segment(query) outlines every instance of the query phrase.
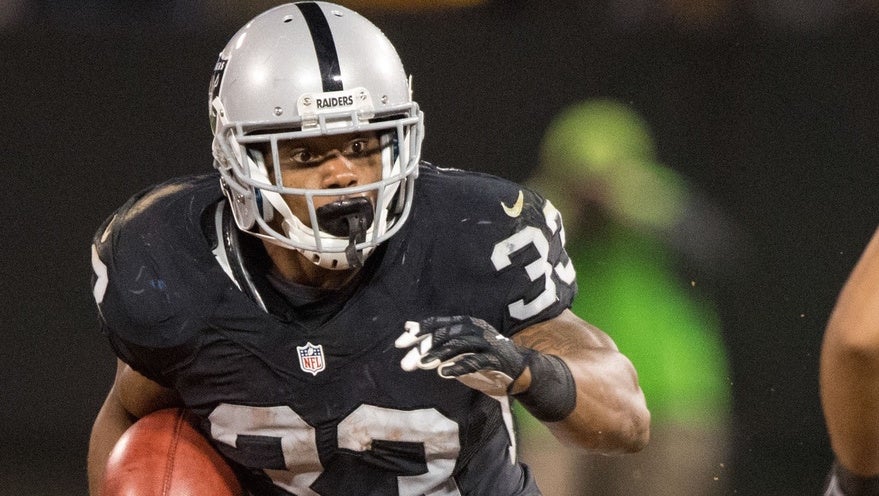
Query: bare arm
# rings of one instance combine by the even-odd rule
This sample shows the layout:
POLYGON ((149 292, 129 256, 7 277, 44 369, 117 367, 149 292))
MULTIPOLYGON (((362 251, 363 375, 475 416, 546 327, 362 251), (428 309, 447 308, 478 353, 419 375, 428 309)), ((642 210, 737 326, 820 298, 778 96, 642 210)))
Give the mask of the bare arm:
POLYGON ((179 404, 179 400, 173 391, 165 388, 141 375, 119 360, 114 383, 94 423, 91 434, 88 455, 88 474, 90 495, 96 496, 100 495, 100 484, 109 455, 115 444, 129 426, 139 418, 153 411, 179 404))
POLYGON ((864 476, 879 474, 879 230, 876 231, 843 288, 827 325, 820 358, 820 393, 831 444, 837 458, 849 471, 864 476))
MULTIPOLYGON (((650 415, 633 366, 605 333, 566 310, 556 318, 536 324, 516 334, 512 339, 516 344, 562 358, 570 370, 576 385, 576 402, 574 410, 562 421, 544 423, 559 440, 567 444, 605 453, 636 452, 643 448, 649 440, 650 415)), ((511 393, 516 394, 527 390, 531 383, 530 369, 526 369, 512 386, 511 393)))

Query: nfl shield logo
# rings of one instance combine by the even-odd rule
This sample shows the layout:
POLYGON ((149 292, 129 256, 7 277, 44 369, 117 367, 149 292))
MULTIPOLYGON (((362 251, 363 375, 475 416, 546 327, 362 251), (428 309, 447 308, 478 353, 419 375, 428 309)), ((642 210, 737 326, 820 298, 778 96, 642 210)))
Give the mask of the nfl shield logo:
POLYGON ((300 367, 303 371, 311 373, 314 376, 325 369, 323 350, 322 345, 318 345, 316 346, 309 342, 304 346, 297 346, 298 355, 300 367))

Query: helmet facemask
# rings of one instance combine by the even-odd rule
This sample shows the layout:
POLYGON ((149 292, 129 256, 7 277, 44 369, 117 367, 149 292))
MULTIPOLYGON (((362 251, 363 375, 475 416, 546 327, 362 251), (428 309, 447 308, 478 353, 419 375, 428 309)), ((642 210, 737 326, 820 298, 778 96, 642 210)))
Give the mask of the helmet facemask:
MULTIPOLYGON (((233 213, 239 228, 276 245, 299 251, 314 263, 324 268, 337 270, 359 267, 376 246, 397 232, 409 215, 414 180, 417 174, 422 122, 417 106, 413 101, 397 115, 376 119, 370 111, 356 110, 319 114, 312 124, 296 130, 285 129, 268 131, 246 123, 224 123, 221 111, 214 146, 220 173, 232 199, 233 213), (381 150, 381 177, 378 181, 346 188, 318 189, 291 188, 282 184, 278 142, 311 137, 371 131, 378 133, 381 150), (308 212, 307 223, 293 214, 285 200, 286 195, 303 197, 308 212), (318 197, 334 197, 333 202, 318 208, 313 200, 318 197), (267 161, 260 149, 270 151, 272 159, 267 161), (375 198, 375 205, 367 197, 375 198)), ((313 95, 319 99, 327 96, 313 95)))

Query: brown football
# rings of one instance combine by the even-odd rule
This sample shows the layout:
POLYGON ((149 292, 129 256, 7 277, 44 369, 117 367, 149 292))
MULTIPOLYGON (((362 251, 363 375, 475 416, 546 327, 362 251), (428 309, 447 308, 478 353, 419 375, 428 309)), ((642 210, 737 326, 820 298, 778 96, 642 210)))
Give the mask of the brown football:
POLYGON ((232 469, 195 427, 194 415, 183 409, 173 408, 156 411, 140 419, 123 434, 111 452, 104 475, 102 493, 106 496, 241 496, 245 494, 232 469))

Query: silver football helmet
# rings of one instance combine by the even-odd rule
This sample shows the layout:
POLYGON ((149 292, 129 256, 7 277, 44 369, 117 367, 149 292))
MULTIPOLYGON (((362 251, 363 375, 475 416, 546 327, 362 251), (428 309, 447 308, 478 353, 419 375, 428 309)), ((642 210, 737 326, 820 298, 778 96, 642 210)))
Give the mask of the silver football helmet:
POLYGON ((423 114, 411 97, 411 86, 395 48, 375 25, 351 9, 325 2, 299 2, 274 7, 248 22, 225 46, 214 69, 209 96, 214 158, 237 225, 242 230, 283 247, 298 250, 317 265, 333 270, 359 266, 375 247, 397 232, 409 216, 423 135, 423 114), (292 139, 375 131, 382 141, 382 177, 378 182, 337 189, 300 189, 283 186, 279 165, 278 142, 292 139), (343 206, 330 216, 348 215, 350 222, 321 218, 325 215, 314 204, 314 197, 353 198, 375 194, 375 205, 343 206), (294 216, 284 199, 285 195, 298 195, 306 199, 309 218, 306 222, 294 216), (273 154, 270 163, 257 149, 273 154))

